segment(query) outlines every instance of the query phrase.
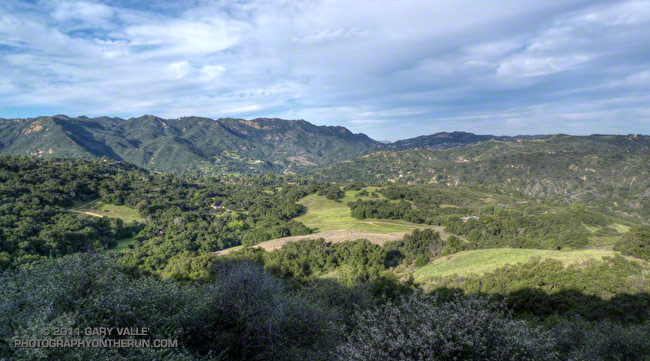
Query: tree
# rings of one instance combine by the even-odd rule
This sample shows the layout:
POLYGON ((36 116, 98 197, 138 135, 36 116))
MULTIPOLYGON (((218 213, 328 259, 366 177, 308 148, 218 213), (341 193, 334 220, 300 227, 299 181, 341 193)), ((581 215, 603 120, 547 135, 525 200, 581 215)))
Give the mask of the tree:
POLYGON ((622 239, 616 244, 615 249, 622 252, 624 254, 638 257, 650 261, 650 226, 640 226, 632 229, 624 235, 622 239))

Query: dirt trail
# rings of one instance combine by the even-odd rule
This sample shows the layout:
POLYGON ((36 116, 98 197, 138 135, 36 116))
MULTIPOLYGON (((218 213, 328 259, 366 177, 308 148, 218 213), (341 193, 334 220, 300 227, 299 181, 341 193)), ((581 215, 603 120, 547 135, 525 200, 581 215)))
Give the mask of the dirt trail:
MULTIPOLYGON (((271 240, 254 245, 253 247, 261 247, 268 251, 280 248, 287 243, 305 239, 313 239, 324 238, 327 242, 338 243, 359 239, 366 239, 375 244, 382 245, 387 242, 400 239, 408 232, 381 233, 353 230, 333 230, 306 235, 285 237, 271 240)), ((229 248, 227 249, 216 252, 217 255, 224 255, 229 253, 235 249, 233 248, 229 248)))
POLYGON ((101 218, 104 216, 94 213, 90 213, 92 212, 77 210, 73 209, 68 211, 70 212, 82 214, 84 214, 101 218))

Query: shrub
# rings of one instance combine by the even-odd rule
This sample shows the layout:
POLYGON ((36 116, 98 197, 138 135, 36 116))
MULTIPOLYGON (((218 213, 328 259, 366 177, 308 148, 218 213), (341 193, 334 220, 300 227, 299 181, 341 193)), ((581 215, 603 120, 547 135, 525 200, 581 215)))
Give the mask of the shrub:
POLYGON ((554 340, 549 333, 538 328, 530 328, 522 321, 514 320, 503 304, 476 296, 466 298, 459 296, 454 297, 449 301, 440 303, 437 298, 416 293, 401 298, 401 304, 389 302, 373 310, 361 311, 356 314, 356 323, 345 343, 338 348, 338 359, 347 361, 360 360, 404 361, 431 360, 553 360, 557 359, 554 340))
POLYGON ((645 260, 650 260, 650 226, 644 226, 632 229, 624 235, 624 237, 616 244, 615 249, 620 251, 624 254, 639 257, 645 260))

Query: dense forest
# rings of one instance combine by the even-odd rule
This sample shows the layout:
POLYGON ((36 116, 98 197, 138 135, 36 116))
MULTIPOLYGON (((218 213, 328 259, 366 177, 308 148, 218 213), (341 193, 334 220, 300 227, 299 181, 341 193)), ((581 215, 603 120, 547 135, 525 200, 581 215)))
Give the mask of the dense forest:
MULTIPOLYGON (((263 192, 263 188, 274 188, 275 177, 233 180, 214 178, 194 179, 190 176, 179 177, 166 174, 156 174, 124 163, 103 159, 85 161, 70 159, 53 159, 35 160, 29 157, 1 156, 0 161, 0 228, 2 264, 15 266, 41 258, 91 250, 96 251, 113 246, 118 239, 134 236, 130 261, 132 265, 153 271, 162 268, 170 257, 181 252, 210 252, 242 244, 252 244, 278 237, 311 233, 309 228, 290 220, 303 211, 303 207, 295 202, 295 197, 301 195, 299 186, 291 192, 263 192), (146 222, 126 224, 119 219, 94 217, 66 212, 73 204, 94 199, 117 205, 126 205, 136 209, 146 222)), ((302 187, 309 192, 318 190, 318 186, 302 187)))
MULTIPOLYGON (((232 176, 206 177, 196 173, 176 175, 158 173, 106 158, 84 160, 0 155, 0 358, 15 360, 449 360, 646 360, 650 352, 650 290, 648 254, 650 243, 648 228, 634 217, 622 217, 586 204, 560 202, 480 188, 437 185, 392 185, 372 188, 362 183, 332 184, 301 176, 232 176), (413 271, 475 249, 517 248, 534 250, 581 249, 602 245, 603 239, 614 244, 613 256, 567 264, 555 259, 536 259, 475 274, 414 279, 413 271), (425 227, 406 234, 398 240, 379 243, 364 239, 328 242, 295 218, 307 212, 300 200, 311 195, 343 206, 357 219, 394 219, 425 227), (43 339, 43 329, 97 327, 149 327, 149 338, 177 340, 176 348, 43 348, 15 347, 15 340, 43 339), (134 221, 123 221, 117 214, 99 217, 77 211, 92 201, 132 210, 139 216, 134 221), (270 251, 255 246, 274 238, 306 234, 313 239, 292 242, 270 251), (214 251, 243 246, 222 257, 214 251), (127 239, 129 245, 120 251, 110 251, 127 239), (351 194, 357 195, 347 204, 340 201, 351 194)), ((143 337, 131 335, 117 337, 136 340, 143 337)))

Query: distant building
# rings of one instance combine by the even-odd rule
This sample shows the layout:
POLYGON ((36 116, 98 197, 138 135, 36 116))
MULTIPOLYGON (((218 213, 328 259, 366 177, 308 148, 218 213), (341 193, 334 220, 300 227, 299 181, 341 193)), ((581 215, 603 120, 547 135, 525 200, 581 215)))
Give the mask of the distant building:
POLYGON ((222 205, 216 205, 216 203, 212 203, 211 206, 211 208, 215 209, 215 210, 223 208, 222 205))
POLYGON ((476 220, 480 218, 477 216, 471 215, 469 216, 465 216, 461 217, 461 221, 462 220, 465 222, 469 220, 476 220))

